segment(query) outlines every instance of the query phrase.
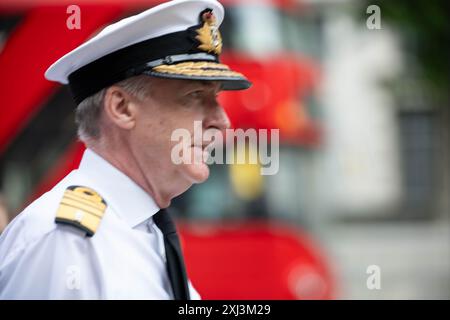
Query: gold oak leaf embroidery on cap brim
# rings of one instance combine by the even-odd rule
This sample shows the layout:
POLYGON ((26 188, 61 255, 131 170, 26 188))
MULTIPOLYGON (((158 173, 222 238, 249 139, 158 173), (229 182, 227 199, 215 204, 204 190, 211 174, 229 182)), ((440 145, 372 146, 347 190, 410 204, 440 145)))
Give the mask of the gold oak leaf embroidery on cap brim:
POLYGON ((244 76, 240 73, 230 70, 228 66, 222 64, 207 62, 186 62, 172 65, 161 65, 153 68, 152 70, 160 73, 175 74, 192 76, 221 77, 242 77, 244 76))

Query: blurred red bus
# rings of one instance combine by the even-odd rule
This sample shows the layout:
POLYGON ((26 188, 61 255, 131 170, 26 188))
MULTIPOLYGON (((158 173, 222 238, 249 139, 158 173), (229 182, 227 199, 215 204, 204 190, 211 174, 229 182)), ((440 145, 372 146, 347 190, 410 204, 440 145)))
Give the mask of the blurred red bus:
MULTIPOLYGON (((247 173, 253 167, 213 165, 209 181, 193 188, 173 201, 173 206, 181 213, 178 220, 190 277, 204 299, 329 299, 335 297, 335 282, 326 259, 319 245, 299 223, 300 209, 290 202, 301 198, 300 160, 321 143, 320 128, 311 113, 311 95, 317 84, 319 75, 317 62, 306 55, 304 28, 314 33, 316 20, 306 24, 300 19, 307 8, 294 1, 221 1, 226 7, 227 15, 221 28, 225 50, 222 61, 247 75, 254 85, 248 91, 223 93, 220 99, 229 116, 234 128, 280 129, 280 158, 283 174, 263 177, 247 173)), ((78 45, 107 24, 161 1, 135 0, 126 2, 110 0, 100 2, 78 1, 82 12, 81 30, 67 30, 66 25, 68 1, 23 1, 22 2, 4 1, 0 4, 0 31, 4 36, 0 56, 0 94, 2 101, 0 112, 0 150, 2 157, 0 168, 2 191, 16 210, 48 190, 79 163, 84 147, 76 138, 73 116, 73 103, 67 89, 45 80, 43 76, 45 69, 58 58, 78 45)))

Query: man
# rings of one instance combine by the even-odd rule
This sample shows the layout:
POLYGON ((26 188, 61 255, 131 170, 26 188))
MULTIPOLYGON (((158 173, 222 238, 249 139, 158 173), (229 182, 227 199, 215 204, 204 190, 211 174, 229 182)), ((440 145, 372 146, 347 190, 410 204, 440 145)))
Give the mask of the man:
MULTIPOLYGON (((76 117, 79 128, 79 137, 88 146, 78 170, 74 170, 52 189, 25 209, 8 227, 0 238, 0 299, 197 299, 201 298, 187 278, 177 233, 166 209, 172 199, 185 191, 193 184, 205 181, 209 173, 206 163, 197 161, 176 164, 171 159, 172 149, 177 142, 171 140, 172 131, 182 128, 194 133, 193 121, 201 121, 204 131, 223 130, 229 126, 228 117, 216 101, 219 91, 246 89, 251 85, 244 76, 219 63, 218 59, 222 46, 218 28, 224 16, 223 7, 215 0, 180 0, 166 3, 109 26, 96 36, 57 61, 46 71, 46 78, 69 85, 77 104, 76 117)), ((201 159, 206 145, 203 141, 194 141, 184 152, 201 159)))

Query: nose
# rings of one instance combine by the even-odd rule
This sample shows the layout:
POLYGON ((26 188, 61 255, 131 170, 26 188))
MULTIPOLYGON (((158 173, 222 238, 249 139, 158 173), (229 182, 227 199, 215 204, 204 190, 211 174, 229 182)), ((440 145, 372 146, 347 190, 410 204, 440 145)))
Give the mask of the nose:
POLYGON ((230 127, 230 121, 224 109, 218 104, 212 108, 208 110, 208 113, 204 122, 205 128, 208 129, 217 129, 222 131, 230 127))

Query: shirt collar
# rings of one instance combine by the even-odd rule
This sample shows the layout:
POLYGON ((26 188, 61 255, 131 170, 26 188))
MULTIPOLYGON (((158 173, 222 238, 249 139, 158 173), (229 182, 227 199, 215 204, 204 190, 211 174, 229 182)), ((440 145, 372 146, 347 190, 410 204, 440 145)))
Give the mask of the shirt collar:
POLYGON ((87 186, 92 188, 105 198, 107 205, 112 207, 119 217, 127 222, 133 228, 147 220, 160 210, 151 196, 147 193, 138 185, 126 175, 93 151, 87 148, 83 155, 78 171, 87 176, 91 180, 93 185, 87 186))

